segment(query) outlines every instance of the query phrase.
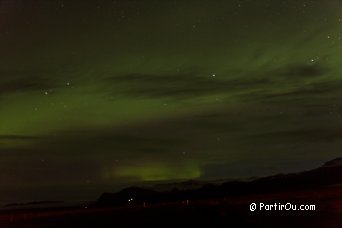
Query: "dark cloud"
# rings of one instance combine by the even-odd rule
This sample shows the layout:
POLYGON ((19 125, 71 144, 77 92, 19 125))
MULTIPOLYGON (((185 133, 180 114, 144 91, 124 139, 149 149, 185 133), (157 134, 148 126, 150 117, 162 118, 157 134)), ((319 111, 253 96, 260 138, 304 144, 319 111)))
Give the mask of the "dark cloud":
POLYGON ((281 68, 264 73, 264 76, 270 80, 268 84, 264 83, 259 86, 251 84, 251 86, 247 89, 242 90, 237 95, 238 98, 244 101, 251 102, 259 102, 271 104, 271 103, 288 102, 302 103, 302 105, 309 104, 313 102, 326 102, 338 99, 341 93, 342 81, 335 77, 336 73, 332 72, 327 68, 319 65, 292 65, 287 67, 281 68))
POLYGON ((196 96, 201 96, 210 94, 230 92, 257 86, 269 85, 272 82, 266 78, 260 78, 252 79, 248 78, 244 79, 231 79, 233 80, 222 79, 212 74, 208 74, 205 76, 194 73, 190 73, 186 74, 164 75, 140 74, 135 74, 120 76, 113 76, 107 80, 115 86, 125 84, 126 88, 115 92, 129 96, 140 97, 151 97, 155 98, 164 97, 184 97, 184 98, 196 96))
POLYGON ((232 95, 237 94, 242 97, 251 95, 255 98, 266 98, 269 96, 282 96, 300 93, 310 93, 316 91, 325 91, 324 87, 331 86, 336 87, 336 84, 327 84, 320 86, 316 81, 314 84, 304 85, 303 81, 319 78, 329 73, 330 69, 317 64, 313 65, 303 64, 294 64, 287 66, 257 74, 253 72, 245 75, 241 75, 235 79, 233 74, 230 78, 228 75, 215 75, 209 74, 205 75, 194 72, 180 74, 168 75, 138 74, 133 74, 118 76, 112 76, 106 80, 115 87, 115 94, 137 97, 147 97, 158 98, 162 97, 175 98, 188 98, 213 94, 223 93, 232 95), (290 86, 294 88, 294 91, 288 92, 274 92, 275 88, 281 86, 290 86))
POLYGON ((27 71, 29 72, 9 71, 0 71, 0 95, 4 95, 10 93, 22 92, 39 91, 45 91, 58 88, 62 85, 56 81, 53 77, 45 77, 44 74, 49 74, 46 72, 33 72, 27 71))
POLYGON ((286 79, 297 80, 301 79, 314 78, 319 77, 325 74, 329 73, 329 69, 325 68, 322 66, 315 64, 316 65, 301 64, 297 64, 299 65, 294 65, 288 66, 278 70, 280 75, 286 79))
POLYGON ((305 142, 310 143, 314 142, 318 143, 323 142, 333 142, 338 141, 341 139, 342 129, 341 129, 337 127, 326 128, 320 127, 321 128, 303 129, 285 130, 283 131, 281 130, 273 132, 261 133, 250 135, 249 137, 254 139, 261 138, 286 142, 290 141, 305 142))
POLYGON ((281 92, 265 90, 251 94, 243 95, 244 98, 250 100, 259 100, 265 102, 288 102, 295 101, 299 103, 308 104, 318 100, 322 102, 323 100, 331 102, 339 98, 342 90, 342 81, 338 80, 331 81, 324 81, 320 82, 310 83, 304 86, 296 86, 292 88, 292 91, 281 92))

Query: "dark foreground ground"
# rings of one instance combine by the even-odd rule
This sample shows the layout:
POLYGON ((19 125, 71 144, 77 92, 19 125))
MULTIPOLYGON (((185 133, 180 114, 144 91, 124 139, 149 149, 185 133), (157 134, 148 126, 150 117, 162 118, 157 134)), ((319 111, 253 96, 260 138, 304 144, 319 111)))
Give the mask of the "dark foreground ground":
POLYGON ((338 228, 342 227, 342 186, 336 186, 334 187, 326 187, 313 190, 284 192, 243 196, 232 198, 215 199, 166 203, 162 203, 153 205, 129 205, 122 207, 102 208, 89 206, 85 207, 62 208, 56 209, 39 209, 8 211, 2 211, 0 215, 0 227, 118 227, 334 227, 338 228), (284 209, 281 211, 275 211, 259 210, 259 203, 270 204, 279 203, 283 204, 290 203, 293 205, 312 204, 316 207, 314 211, 288 211, 284 209), (258 205, 255 212, 250 212, 250 204, 254 202, 258 205))

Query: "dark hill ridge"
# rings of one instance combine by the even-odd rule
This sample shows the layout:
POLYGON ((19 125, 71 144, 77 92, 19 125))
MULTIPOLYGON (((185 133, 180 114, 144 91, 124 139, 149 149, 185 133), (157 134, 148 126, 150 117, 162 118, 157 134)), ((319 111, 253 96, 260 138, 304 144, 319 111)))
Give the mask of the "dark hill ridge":
POLYGON ((338 158, 324 164, 324 165, 316 169, 299 173, 291 174, 282 174, 256 179, 252 181, 231 181, 225 182, 219 185, 207 184, 200 188, 189 190, 176 190, 159 192, 152 189, 133 187, 127 188, 117 193, 105 193, 98 199, 96 204, 101 206, 106 205, 120 205, 150 203, 171 202, 175 201, 192 200, 216 198, 243 195, 267 193, 296 190, 302 190, 340 184, 342 183, 342 158, 338 158))
POLYGON ((338 166, 342 166, 342 158, 337 158, 335 159, 327 162, 322 166, 325 167, 329 167, 338 166))

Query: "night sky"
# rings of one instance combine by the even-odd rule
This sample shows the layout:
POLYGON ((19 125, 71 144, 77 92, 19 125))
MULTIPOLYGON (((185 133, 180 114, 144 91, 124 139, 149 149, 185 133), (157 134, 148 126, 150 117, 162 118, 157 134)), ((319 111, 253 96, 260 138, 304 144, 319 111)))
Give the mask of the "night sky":
POLYGON ((166 0, 119 0, 115 1, 77 0, 64 1, 60 0, 0 0, 0 202, 27 200, 96 199, 103 191, 115 191, 125 186, 150 181, 173 181, 191 179, 206 180, 269 175, 310 169, 342 155, 342 0, 166 0))

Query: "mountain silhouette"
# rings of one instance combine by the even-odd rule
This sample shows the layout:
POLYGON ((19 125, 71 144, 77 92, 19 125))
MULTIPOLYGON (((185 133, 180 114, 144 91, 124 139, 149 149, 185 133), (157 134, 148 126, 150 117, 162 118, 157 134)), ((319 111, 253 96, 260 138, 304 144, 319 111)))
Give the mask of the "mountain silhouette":
POLYGON ((322 166, 313 170, 289 174, 280 174, 272 176, 255 179, 251 181, 231 181, 225 182, 219 185, 211 184, 206 184, 197 189, 184 190, 174 189, 170 191, 158 191, 151 189, 136 187, 130 187, 116 193, 103 193, 96 202, 96 205, 104 206, 127 205, 140 205, 146 203, 153 204, 165 202, 171 202, 189 200, 194 200, 216 198, 238 196, 253 194, 262 194, 267 193, 297 190, 304 190, 328 186, 342 184, 342 158, 337 158, 328 162, 327 162, 322 166))

